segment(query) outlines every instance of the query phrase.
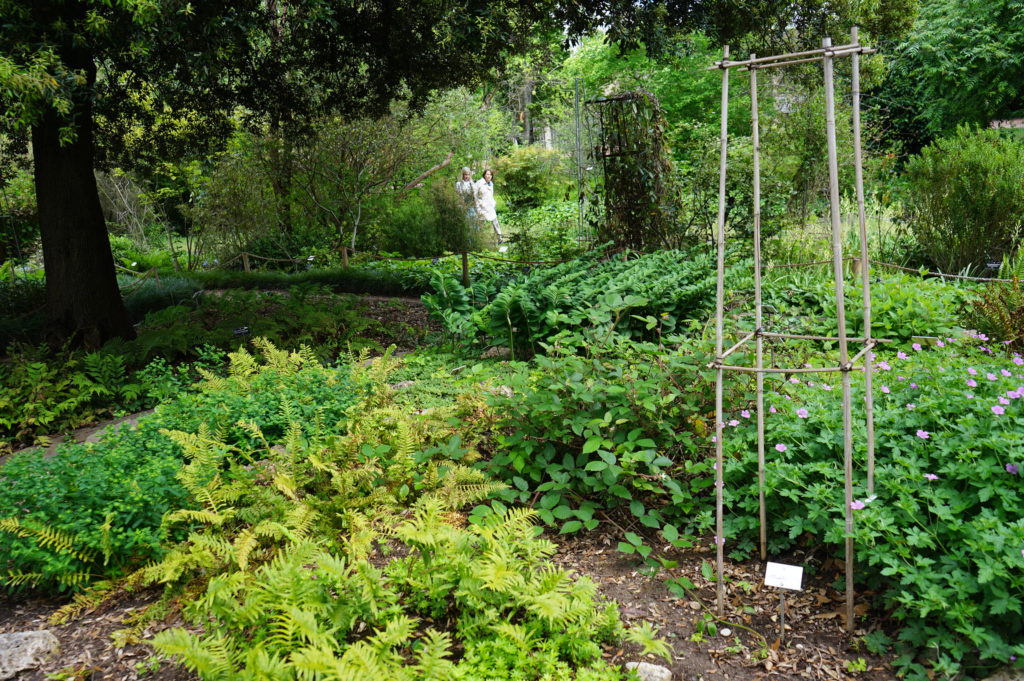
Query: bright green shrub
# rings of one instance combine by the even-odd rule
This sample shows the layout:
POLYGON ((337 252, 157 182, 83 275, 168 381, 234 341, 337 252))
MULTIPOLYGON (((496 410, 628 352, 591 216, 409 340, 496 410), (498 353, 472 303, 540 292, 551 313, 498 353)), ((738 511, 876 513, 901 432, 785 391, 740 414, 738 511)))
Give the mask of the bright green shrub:
MULTIPOLYGON (((859 408, 854 414, 857 580, 875 591, 903 625, 897 639, 904 654, 895 663, 910 678, 979 678, 994 666, 1024 655, 1024 521, 1020 516, 1024 485, 1024 358, 1001 356, 969 342, 944 338, 935 347, 907 346, 878 358, 875 386, 876 471, 874 497, 866 493, 863 415, 859 408), (926 649, 937 653, 925 663, 915 654, 926 649)), ((836 379, 793 379, 787 382, 780 378, 768 380, 766 483, 770 553, 777 554, 810 537, 839 547, 843 541, 842 418, 836 379)), ((734 556, 750 556, 757 540, 756 431, 753 419, 729 413, 725 435, 726 547, 734 556)), ((863 403, 861 374, 854 374, 854 405, 863 403)), ((704 512, 705 528, 713 525, 711 510, 704 512)), ((981 335, 980 343, 1001 347, 981 335)))
POLYGON ((962 125, 952 136, 937 140, 908 162, 906 169, 907 191, 905 199, 911 226, 921 246, 939 268, 954 272, 967 267, 981 268, 990 260, 999 260, 1016 249, 1024 232, 1024 184, 1020 181, 1024 158, 1024 142, 994 130, 976 130, 962 125))
POLYGON ((506 206, 513 211, 538 207, 550 199, 563 198, 562 194, 568 190, 571 178, 566 160, 560 151, 537 145, 516 147, 509 155, 495 160, 493 167, 494 175, 495 195, 504 199, 506 206))

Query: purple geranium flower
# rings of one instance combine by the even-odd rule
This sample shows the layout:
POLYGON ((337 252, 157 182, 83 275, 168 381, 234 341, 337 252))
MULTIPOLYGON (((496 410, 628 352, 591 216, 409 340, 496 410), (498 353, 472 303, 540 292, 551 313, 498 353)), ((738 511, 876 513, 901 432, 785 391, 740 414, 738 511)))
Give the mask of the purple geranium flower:
POLYGON ((850 505, 851 510, 860 510, 865 508, 865 502, 858 500, 854 500, 850 505))
POLYGON ((780 443, 775 445, 775 449, 780 452, 785 452, 789 448, 784 444, 780 443))
POLYGON ((920 343, 914 343, 913 342, 912 347, 915 351, 921 351, 922 347, 920 343))
POLYGON ((926 473, 924 476, 926 480, 932 481, 937 480, 938 476, 932 473, 926 473))
POLYGON ((916 436, 922 439, 929 439, 931 434, 926 431, 920 429, 916 432, 916 436))
POLYGON ((808 418, 809 414, 808 410, 803 408, 801 408, 796 410, 796 415, 801 418, 805 418, 804 419, 808 418))
POLYGON ((997 405, 991 407, 991 411, 995 414, 998 415, 1002 415, 1006 412, 1005 411, 1004 407, 997 405))
POLYGON ((882 393, 886 394, 890 394, 890 389, 886 386, 882 385, 880 389, 882 393))
POLYGON ((1008 463, 1005 466, 1006 472, 1016 476, 1019 472, 1019 468, 1016 464, 1008 463))

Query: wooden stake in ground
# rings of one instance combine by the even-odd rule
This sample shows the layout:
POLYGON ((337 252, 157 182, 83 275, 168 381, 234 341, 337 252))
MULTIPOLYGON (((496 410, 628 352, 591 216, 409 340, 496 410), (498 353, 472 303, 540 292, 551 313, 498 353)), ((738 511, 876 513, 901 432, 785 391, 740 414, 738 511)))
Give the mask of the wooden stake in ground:
MULTIPOLYGON (((854 625, 854 573, 853 530, 851 388, 849 357, 845 317, 844 276, 842 253, 842 228, 841 223, 835 117, 833 56, 826 50, 823 61, 825 86, 826 132, 828 155, 830 212, 831 221, 833 262, 840 367, 844 368, 842 375, 844 487, 846 590, 846 628, 851 633, 854 625)), ((831 39, 825 38, 822 46, 827 50, 831 45, 831 39)))
MULTIPOLYGON (((761 215, 760 146, 758 110, 757 67, 752 65, 750 69, 752 121, 753 161, 753 217, 755 306, 756 360, 756 401, 759 515, 760 535, 760 556, 762 561, 767 559, 766 546, 765 463, 764 432, 764 387, 763 358, 763 323, 761 267, 761 215)), ((751 54, 751 60, 756 59, 756 54, 751 54)))
MULTIPOLYGON (((855 170, 856 200, 857 200, 860 247, 860 271, 862 286, 863 323, 865 340, 870 342, 872 337, 872 323, 868 243, 867 239, 863 179, 860 112, 860 98, 859 53, 854 52, 851 59, 852 73, 852 118, 855 170)), ((873 406, 873 364, 872 355, 868 353, 864 366, 865 394, 865 411, 867 446, 867 490, 869 495, 874 493, 875 445, 873 406)), ((851 43, 858 44, 858 27, 854 26, 851 30, 851 43)))
POLYGON ((723 475, 723 437, 724 433, 723 394, 723 370, 721 366, 723 347, 725 246, 725 211, 728 128, 728 99, 729 69, 724 65, 728 62, 729 48, 727 44, 723 51, 720 144, 720 171, 717 234, 716 332, 716 353, 719 363, 716 373, 715 403, 716 407, 715 447, 716 455, 716 532, 715 536, 716 552, 717 615, 724 618, 724 605, 725 601, 724 582, 723 475))

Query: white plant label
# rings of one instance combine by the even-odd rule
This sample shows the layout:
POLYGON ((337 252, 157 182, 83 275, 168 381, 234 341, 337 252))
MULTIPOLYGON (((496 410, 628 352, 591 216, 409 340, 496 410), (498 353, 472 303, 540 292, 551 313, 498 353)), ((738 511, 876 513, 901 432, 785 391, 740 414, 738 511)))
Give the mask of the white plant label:
POLYGON ((802 582, 803 568, 799 566, 768 562, 767 564, 764 582, 766 586, 770 586, 793 590, 802 590, 802 582))

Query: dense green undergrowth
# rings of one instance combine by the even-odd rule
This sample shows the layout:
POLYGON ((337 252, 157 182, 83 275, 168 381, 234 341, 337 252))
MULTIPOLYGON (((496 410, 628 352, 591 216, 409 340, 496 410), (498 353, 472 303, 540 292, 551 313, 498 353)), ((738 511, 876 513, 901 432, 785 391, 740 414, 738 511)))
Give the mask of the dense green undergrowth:
POLYGON ((308 352, 282 361, 279 351, 263 346, 276 360, 261 366, 245 351, 233 354, 231 375, 225 378, 209 377, 196 391, 179 395, 139 421, 136 428, 124 427, 108 433, 96 443, 60 445, 57 456, 48 459, 39 450, 17 454, 0 468, 0 528, 4 533, 0 548, 0 581, 9 586, 29 585, 63 590, 87 583, 99 577, 110 577, 161 555, 167 536, 162 516, 187 500, 187 494, 175 476, 184 459, 182 449, 160 432, 167 429, 203 429, 220 434, 226 446, 243 447, 261 439, 252 430, 255 425, 279 439, 292 420, 333 425, 340 423, 346 409, 357 400, 358 390, 348 379, 348 370, 321 368, 308 352))
POLYGON ((592 581, 549 566, 554 544, 537 538, 529 509, 503 510, 468 528, 458 510, 486 499, 502 487, 473 465, 495 422, 485 402, 486 385, 466 390, 449 406, 415 412, 395 401, 399 391, 389 385, 396 364, 389 355, 342 370, 320 367, 309 352, 288 353, 261 342, 262 362, 245 352, 233 353, 229 377, 208 377, 195 394, 171 402, 133 431, 122 431, 91 448, 70 449, 47 465, 35 457, 18 457, 1 471, 21 489, 0 529, 17 538, 3 561, 39 569, 39 573, 12 572, 7 585, 93 585, 55 615, 58 622, 81 614, 112 595, 148 584, 164 584, 165 598, 133 615, 131 625, 114 636, 123 643, 137 640, 146 623, 179 606, 199 629, 171 629, 155 637, 155 648, 207 679, 298 678, 509 679, 533 678, 542 667, 551 679, 621 680, 624 672, 602 660, 602 646, 628 639, 663 657, 669 650, 647 623, 624 629, 614 604, 601 602, 592 581), (89 454, 102 470, 110 469, 102 447, 135 444, 136 464, 159 464, 161 477, 149 476, 176 490, 172 495, 144 488, 110 490, 122 503, 95 510, 69 491, 53 502, 64 505, 65 516, 23 506, 42 492, 65 487, 70 481, 52 476, 78 453, 89 454), (126 544, 119 511, 149 505, 153 512, 140 523, 150 529, 144 546, 126 544), (67 526, 69 516, 105 517, 106 521, 92 532, 67 526), (141 442, 155 443, 160 451, 139 451, 141 442))

